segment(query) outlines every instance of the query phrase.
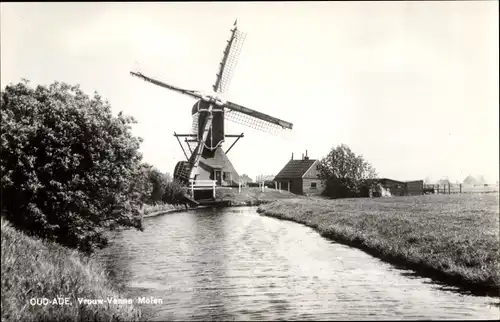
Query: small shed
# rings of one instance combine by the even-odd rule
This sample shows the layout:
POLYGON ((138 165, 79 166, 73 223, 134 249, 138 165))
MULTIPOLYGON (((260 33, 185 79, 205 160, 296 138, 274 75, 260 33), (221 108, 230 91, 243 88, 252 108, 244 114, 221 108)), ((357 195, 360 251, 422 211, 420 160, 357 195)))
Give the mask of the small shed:
POLYGON ((409 196, 416 195, 423 195, 423 189, 424 185, 423 180, 416 180, 414 181, 406 181, 406 189, 407 195, 411 195, 409 196))
POLYGON ((274 180, 277 184, 277 188, 281 190, 286 190, 295 194, 308 195, 313 195, 320 194, 324 189, 322 182, 318 177, 318 173, 317 168, 318 160, 309 159, 306 152, 305 156, 298 160, 294 160, 292 153, 292 158, 275 177, 274 180))
POLYGON ((390 190, 391 195, 396 196, 404 196, 406 192, 406 186, 405 182, 400 181, 386 178, 382 178, 377 181, 382 184, 383 187, 390 190))
POLYGON ((368 184, 380 183, 385 189, 389 189, 390 193, 394 196, 417 195, 423 195, 423 180, 411 181, 406 181, 406 182, 385 178, 381 178, 379 179, 369 179, 364 181, 368 184))

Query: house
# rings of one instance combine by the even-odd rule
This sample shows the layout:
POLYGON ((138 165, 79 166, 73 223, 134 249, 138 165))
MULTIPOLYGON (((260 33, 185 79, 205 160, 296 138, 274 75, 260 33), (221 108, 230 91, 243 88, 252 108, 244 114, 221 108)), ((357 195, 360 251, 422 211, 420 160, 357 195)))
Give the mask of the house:
POLYGON ((246 185, 253 182, 252 181, 252 180, 248 175, 244 174, 240 176, 239 177, 240 182, 242 185, 246 185))
POLYGON ((324 189, 323 183, 318 177, 317 164, 318 166, 318 160, 309 159, 307 153, 301 157, 303 158, 299 160, 294 160, 292 153, 292 158, 274 178, 278 189, 290 191, 295 194, 308 195, 313 195, 320 194, 324 189))
POLYGON ((216 180, 216 184, 220 186, 237 186, 240 179, 239 176, 231 162, 219 146, 214 152, 207 149, 204 150, 199 162, 199 174, 194 178, 197 180, 216 180))

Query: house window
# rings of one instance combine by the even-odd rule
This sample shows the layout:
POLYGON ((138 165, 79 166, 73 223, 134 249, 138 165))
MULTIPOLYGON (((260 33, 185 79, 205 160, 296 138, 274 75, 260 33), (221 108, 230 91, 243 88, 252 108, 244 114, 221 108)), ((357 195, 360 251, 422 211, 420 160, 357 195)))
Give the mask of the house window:
POLYGON ((401 185, 397 185, 398 190, 399 189, 403 187, 401 185))
POLYGON ((315 182, 311 182, 311 183, 310 187, 313 188, 317 188, 317 183, 315 182))

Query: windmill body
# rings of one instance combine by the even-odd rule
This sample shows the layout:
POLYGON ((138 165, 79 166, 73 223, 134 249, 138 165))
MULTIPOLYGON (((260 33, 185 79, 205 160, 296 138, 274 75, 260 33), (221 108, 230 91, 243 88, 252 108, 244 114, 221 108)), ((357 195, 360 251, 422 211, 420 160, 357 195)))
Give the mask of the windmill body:
POLYGON ((217 185, 228 186, 238 185, 239 175, 226 155, 238 140, 244 136, 243 134, 225 134, 224 123, 227 120, 261 130, 271 132, 284 129, 292 129, 293 124, 268 115, 225 100, 221 96, 227 89, 231 79, 233 69, 245 38, 245 34, 237 30, 236 21, 234 27, 231 31, 231 36, 226 45, 213 88, 214 93, 204 93, 199 91, 189 90, 170 85, 144 75, 138 72, 131 72, 132 75, 159 86, 193 97, 196 101, 191 109, 192 119, 192 128, 190 134, 180 134, 174 133, 186 157, 186 161, 179 161, 174 170, 174 179, 186 183, 190 180, 215 180, 217 185), (236 139, 230 147, 224 151, 223 145, 228 137, 236 139), (184 138, 184 145, 179 138, 184 138), (186 144, 188 151, 184 148, 186 144))

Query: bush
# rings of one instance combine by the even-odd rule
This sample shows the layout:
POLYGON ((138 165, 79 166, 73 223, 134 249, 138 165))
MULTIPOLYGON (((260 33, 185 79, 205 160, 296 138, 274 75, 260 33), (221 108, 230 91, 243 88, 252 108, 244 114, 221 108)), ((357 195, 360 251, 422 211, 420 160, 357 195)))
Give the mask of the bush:
POLYGON ((145 183, 140 164, 141 156, 138 151, 141 139, 130 135, 130 125, 135 119, 120 114, 113 118, 110 105, 96 93, 90 99, 78 87, 56 82, 47 87, 38 85, 35 89, 28 87, 26 80, 16 85, 8 85, 1 94, 1 184, 2 212, 16 227, 41 237, 53 240, 67 246, 89 252, 95 247, 106 245, 103 231, 120 225, 142 229, 142 221, 139 209, 144 195, 145 183))
POLYGON ((264 186, 270 188, 275 188, 275 182, 270 180, 266 180, 265 182, 264 180, 264 186))
POLYGON ((351 198, 360 196, 360 190, 351 179, 347 178, 331 178, 326 181, 326 185, 324 190, 323 195, 333 198, 351 198))
POLYGON ((183 203, 185 193, 185 189, 182 184, 181 184, 176 180, 168 182, 167 181, 164 185, 164 191, 162 199, 163 202, 171 204, 179 204, 183 203))

